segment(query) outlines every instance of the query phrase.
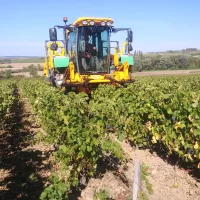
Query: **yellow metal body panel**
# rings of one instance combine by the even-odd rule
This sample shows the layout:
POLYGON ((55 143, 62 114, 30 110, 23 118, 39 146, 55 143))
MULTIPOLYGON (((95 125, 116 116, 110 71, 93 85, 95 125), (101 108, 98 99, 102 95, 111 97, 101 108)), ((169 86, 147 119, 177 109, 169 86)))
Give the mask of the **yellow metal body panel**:
POLYGON ((128 42, 124 42, 122 48, 121 52, 120 53, 120 54, 124 54, 125 52, 125 48, 128 44, 128 42))
POLYGON ((130 80, 128 69, 128 63, 126 62, 121 66, 118 67, 117 71, 113 72, 113 74, 109 74, 99 75, 101 74, 95 75, 80 75, 76 72, 75 74, 74 70, 74 66, 73 62, 70 62, 70 64, 68 72, 69 73, 67 77, 70 77, 70 79, 67 79, 63 82, 70 83, 71 83, 75 85, 77 84, 84 83, 86 79, 88 82, 86 83, 91 84, 110 83, 113 81, 109 78, 115 79, 117 81, 121 82, 125 81, 130 80))
POLYGON ((124 54, 125 53, 125 49, 128 44, 128 42, 124 42, 122 48, 120 52, 120 49, 115 48, 114 59, 114 66, 117 67, 119 66, 119 56, 124 54))
MULTIPOLYGON (((128 69, 129 67, 128 63, 126 62, 122 65, 121 66, 117 65, 116 68, 116 72, 115 70, 112 74, 108 74, 100 75, 102 74, 92 75, 80 75, 79 73, 75 72, 75 67, 73 62, 70 62, 69 67, 67 70, 67 74, 66 77, 69 77, 64 80, 65 83, 75 84, 74 85, 82 83, 84 83, 86 79, 88 84, 93 84, 110 83, 113 81, 109 78, 111 78, 119 82, 122 82, 130 80, 129 73, 128 69)), ((48 75, 48 68, 52 69, 53 67, 53 59, 52 55, 49 55, 47 63, 45 60, 44 67, 44 75, 45 73, 47 77, 48 75)), ((117 53, 115 56, 116 57, 118 57, 117 53)), ((82 86, 81 89, 82 90, 83 90, 82 86)))
POLYGON ((129 66, 127 62, 124 63, 124 64, 118 67, 117 72, 116 70, 113 74, 113 78, 118 81, 125 81, 130 80, 128 68, 129 68, 129 66))
POLYGON ((47 45, 47 55, 48 53, 47 59, 45 59, 44 65, 44 69, 43 71, 44 75, 48 77, 48 69, 53 69, 54 67, 53 57, 58 56, 64 56, 65 54, 64 46, 63 46, 61 42, 57 42, 56 43, 57 44, 60 49, 60 53, 57 52, 59 51, 54 51, 50 49, 51 44, 55 43, 56 42, 52 42, 49 42, 47 45))
POLYGON ((94 21, 96 25, 97 24, 100 24, 102 22, 110 22, 112 25, 114 22, 112 18, 105 18, 91 17, 81 17, 77 19, 73 24, 75 26, 85 26, 81 23, 84 21, 91 22, 89 21, 94 21))
MULTIPOLYGON (((75 67, 73 62, 70 62, 69 66, 64 73, 63 84, 69 85, 65 87, 70 87, 75 86, 79 92, 84 92, 88 93, 88 86, 91 87, 102 83, 109 84, 118 85, 123 82, 125 82, 131 80, 131 78, 129 74, 129 66, 128 62, 124 62, 123 64, 120 64, 119 59, 120 55, 123 55, 125 52, 125 48, 127 44, 128 46, 128 42, 124 42, 124 43, 121 50, 121 52, 119 48, 115 48, 115 52, 113 56, 114 60, 114 64, 115 70, 112 74, 99 74, 91 75, 93 74, 87 75, 79 74, 79 73, 75 71, 75 67), (87 81, 87 86, 83 84, 87 81)), ((59 54, 57 51, 53 51, 49 48, 53 42, 49 42, 47 46, 47 59, 45 59, 44 66, 44 73, 48 78, 48 70, 50 69, 54 69, 53 57, 58 56, 63 56, 65 55, 65 51, 64 47, 61 42, 56 42, 59 47, 60 49, 61 47, 61 51, 59 54)), ((97 24, 103 22, 107 22, 114 23, 113 19, 109 18, 86 17, 85 17, 80 17, 70 26, 85 26, 81 23, 84 21, 90 22, 93 21, 97 24)), ((75 56, 75 52, 71 52, 70 57, 74 54, 75 56)))

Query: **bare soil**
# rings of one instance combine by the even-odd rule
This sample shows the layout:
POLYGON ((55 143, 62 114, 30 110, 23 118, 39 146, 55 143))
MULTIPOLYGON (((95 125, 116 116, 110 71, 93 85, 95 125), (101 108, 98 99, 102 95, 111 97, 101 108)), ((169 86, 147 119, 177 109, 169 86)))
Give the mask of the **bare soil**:
MULTIPOLYGON (((123 148, 126 153, 132 160, 127 164, 128 168, 126 170, 122 170, 121 173, 124 177, 120 176, 113 171, 108 171, 104 174, 102 178, 92 178, 88 183, 87 187, 82 191, 80 200, 93 200, 94 195, 95 191, 99 191, 103 189, 107 190, 111 198, 117 200, 127 200, 127 197, 132 197, 132 191, 134 172, 134 161, 139 160, 140 164, 144 164, 149 167, 148 174, 147 178, 152 185, 153 194, 148 194, 147 190, 142 186, 142 190, 147 194, 149 200, 189 200, 191 199, 196 200, 200 200, 200 180, 196 179, 189 175, 187 171, 176 166, 171 165, 165 161, 155 153, 152 153, 148 150, 141 150, 133 149, 128 142, 120 142, 123 148), (128 180, 125 185, 124 180, 128 180)), ((143 181, 142 185, 144 185, 143 181)))
MULTIPOLYGON (((46 144, 44 142, 34 143, 34 137, 39 133, 45 136, 45 132, 37 123, 35 117, 32 113, 31 107, 26 98, 21 98, 18 91, 16 91, 16 95, 20 100, 15 102, 11 113, 6 118, 3 128, 0 132, 0 199, 5 200, 12 200, 25 199, 38 200, 41 193, 48 182, 48 178, 54 169, 51 163, 51 155, 54 150, 54 147, 46 144)), ((153 194, 148 194, 143 181, 141 188, 147 195, 149 200, 200 200, 200 181, 196 178, 189 175, 187 171, 167 162, 155 153, 152 153, 148 150, 143 150, 133 149, 127 141, 119 142, 122 146, 127 157, 130 158, 126 166, 120 166, 120 170, 116 168, 117 164, 114 159, 103 161, 100 166, 98 176, 90 179, 86 186, 82 190, 80 194, 73 196, 72 200, 94 200, 94 194, 101 189, 108 191, 110 199, 119 200, 127 200, 127 198, 132 196, 132 192, 134 165, 134 160, 139 160, 141 164, 143 163, 149 167, 148 172, 149 172, 148 181, 152 184, 153 194), (114 164, 111 166, 107 163, 114 164)), ((116 140, 114 136, 111 139, 116 140)))
MULTIPOLYGON (((31 77, 30 72, 22 72, 18 73, 12 73, 13 76, 18 76, 31 77)), ((43 71, 38 71, 38 75, 41 76, 43 76, 43 71)))
MULTIPOLYGON (((154 71, 136 72, 132 74, 132 77, 145 76, 158 76, 181 75, 198 74, 200 74, 200 69, 194 69, 190 70, 166 70, 154 71)), ((23 67, 26 67, 32 64, 35 65, 43 65, 43 63, 9 63, 5 64, 0 64, 0 67, 3 66, 11 65, 14 68, 0 68, 0 71, 8 70, 8 69, 12 70, 23 69, 23 67)), ((26 72, 24 74, 23 72, 21 73, 13 74, 16 75, 21 75, 28 76, 26 72)), ((42 73, 39 74, 42 75, 42 73)))
MULTIPOLYGON (((12 109, 12 112, 6 117, 5 122, 3 126, 3 130, 0 131, 0 195, 0 199, 5 200, 30 199, 34 200, 38 200, 41 193, 44 187, 51 172, 51 166, 49 163, 49 157, 52 151, 53 151, 53 147, 42 143, 36 144, 32 143, 37 132, 42 132, 41 128, 36 124, 34 120, 34 116, 31 111, 31 108, 26 99, 25 98, 20 101, 16 101, 12 109)), ((19 99, 18 90, 16 94, 19 99)))
MULTIPOLYGON (((142 72, 136 72, 132 74, 132 78, 138 77, 155 76, 172 76, 181 75, 185 75, 200 74, 200 70, 165 70, 163 71, 158 71, 142 72)), ((29 74, 29 72, 23 72, 19 73, 15 73, 12 75, 19 76, 17 75, 22 75, 27 77, 31 76, 29 74)), ((39 71, 38 74, 41 76, 43 76, 43 71, 39 71)), ((14 69, 13 67, 12 69, 14 69)))
POLYGON ((199 69, 196 69, 192 70, 169 70, 153 71, 137 72, 136 72, 132 74, 133 78, 135 75, 136 77, 139 76, 164 76, 168 75, 166 76, 173 75, 185 75, 196 74, 200 74, 200 69, 198 70, 199 69))
POLYGON ((12 70, 23 69, 23 67, 26 67, 31 65, 31 64, 35 65, 39 65, 37 64, 42 65, 42 63, 8 63, 6 64, 0 64, 0 67, 3 66, 7 66, 10 65, 13 67, 11 68, 0 68, 0 70, 1 71, 8 70, 8 69, 12 70))

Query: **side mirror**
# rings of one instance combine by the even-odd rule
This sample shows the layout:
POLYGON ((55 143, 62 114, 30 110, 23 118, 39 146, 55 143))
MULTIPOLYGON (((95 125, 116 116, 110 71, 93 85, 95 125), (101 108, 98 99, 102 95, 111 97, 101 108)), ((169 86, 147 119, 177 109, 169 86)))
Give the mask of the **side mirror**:
POLYGON ((132 30, 128 30, 128 42, 133 42, 133 34, 132 30))
POLYGON ((50 47, 51 50, 53 51, 57 51, 58 49, 58 45, 56 43, 52 43, 50 47))
POLYGON ((128 43, 128 50, 129 52, 133 50, 132 44, 128 43))
POLYGON ((49 32, 50 41, 57 41, 57 32, 56 28, 51 28, 50 27, 49 32))

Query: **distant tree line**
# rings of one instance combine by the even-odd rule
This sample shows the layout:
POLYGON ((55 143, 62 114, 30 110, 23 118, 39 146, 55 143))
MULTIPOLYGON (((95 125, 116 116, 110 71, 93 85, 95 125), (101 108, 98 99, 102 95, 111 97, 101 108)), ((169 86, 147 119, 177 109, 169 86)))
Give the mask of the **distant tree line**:
POLYGON ((160 70, 169 70, 188 69, 196 69, 200 68, 200 57, 196 56, 189 55, 147 55, 143 54, 141 51, 137 51, 134 53, 135 63, 134 67, 136 71, 141 71, 160 70))
POLYGON ((32 62, 37 63, 43 62, 44 58, 45 57, 18 57, 6 58, 0 57, 0 64, 4 64, 17 63, 15 62, 20 63, 27 63, 25 62, 30 63, 34 63, 32 62))
POLYGON ((5 65, 7 66, 0 66, 0 68, 14 68, 10 65, 5 65))
POLYGON ((41 71, 43 70, 43 67, 39 64, 36 65, 32 64, 26 67, 21 68, 23 69, 18 69, 12 70, 12 73, 29 72, 32 71, 32 70, 41 71))
POLYGON ((200 49, 194 48, 185 48, 187 49, 177 50, 171 50, 163 51, 151 52, 147 52, 151 54, 167 53, 189 53, 187 52, 193 53, 198 52, 199 54, 200 50, 200 49))
POLYGON ((0 59, 0 64, 4 64, 11 63, 11 61, 12 60, 8 59, 4 58, 6 59, 0 59))
POLYGON ((43 69, 41 65, 40 64, 36 65, 30 64, 32 65, 26 66, 28 67, 24 67, 21 69, 17 69, 13 70, 9 69, 9 70, 0 71, 0 78, 10 78, 12 77, 12 73, 18 73, 25 72, 29 72, 30 76, 35 77, 39 76, 38 75, 38 71, 42 71, 43 69))

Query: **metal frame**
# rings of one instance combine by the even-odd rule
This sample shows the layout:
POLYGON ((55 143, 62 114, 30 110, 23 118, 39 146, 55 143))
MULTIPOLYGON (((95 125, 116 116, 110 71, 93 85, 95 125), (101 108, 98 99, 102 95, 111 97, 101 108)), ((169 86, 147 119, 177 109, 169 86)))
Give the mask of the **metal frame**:
MULTIPOLYGON (((49 40, 45 40, 45 52, 46 60, 48 56, 47 55, 47 44, 48 42, 52 42, 54 41, 49 40)), ((64 40, 58 40, 56 41, 55 42, 59 41, 57 42, 63 42, 63 44, 65 44, 64 40)))
MULTIPOLYGON (((62 25, 55 25, 54 28, 58 28, 58 29, 62 28, 63 30, 63 34, 64 40, 56 40, 58 41, 62 41, 64 44, 65 52, 65 56, 67 56, 67 49, 68 43, 67 38, 68 34, 66 34, 66 30, 73 31, 76 33, 76 47, 78 46, 78 40, 79 34, 78 27, 76 26, 71 27, 71 23, 70 25, 60 26, 62 25)), ((117 44, 118 49, 119 47, 119 42, 117 41, 110 41, 111 32, 112 33, 116 33, 120 31, 127 31, 127 43, 128 41, 129 31, 131 31, 131 29, 129 28, 114 28, 114 26, 110 26, 109 28, 108 35, 108 55, 110 55, 110 48, 112 48, 114 47, 111 47, 110 42, 116 42, 117 44)), ((76 48, 76 56, 77 71, 80 76, 79 62, 78 57, 78 48, 76 48)), ((110 56, 107 57, 107 62, 110 63, 110 56)), ((108 73, 110 73, 110 68, 108 65, 108 73)), ((46 59, 47 57, 47 47, 46 49, 46 59)), ((97 27, 102 27, 99 25, 97 25, 97 27)), ((45 43, 46 45, 46 40, 45 43)), ((126 52, 126 49, 125 50, 126 52)))
MULTIPOLYGON (((113 42, 117 43, 117 47, 118 49, 119 47, 119 41, 110 41, 111 44, 111 42, 115 43, 113 42)), ((116 47, 109 47, 112 48, 116 48, 116 47)))
MULTIPOLYGON (((76 47, 78 46, 78 41, 79 33, 78 29, 79 30, 77 26, 74 27, 74 31, 76 34, 76 47)), ((77 68, 78 74, 81 75, 80 72, 79 68, 78 53, 78 48, 76 48, 76 56, 77 68)), ((110 30, 108 30, 108 54, 109 56, 110 54, 110 30)), ((104 74, 107 74, 107 72, 110 73, 110 69, 108 66, 108 71, 106 72, 104 72, 104 74)), ((108 55, 107 59, 108 59, 108 63, 110 63, 110 58, 108 55)), ((83 27, 88 27, 86 26, 80 26, 83 27)), ((103 27, 101 26, 95 26, 98 27, 103 27)), ((88 74, 92 74, 90 73, 88 72, 88 74)))

